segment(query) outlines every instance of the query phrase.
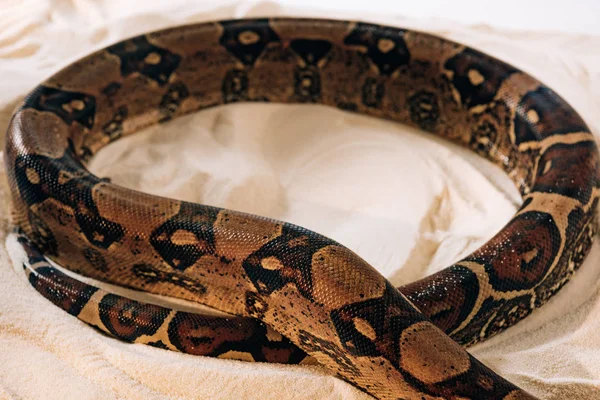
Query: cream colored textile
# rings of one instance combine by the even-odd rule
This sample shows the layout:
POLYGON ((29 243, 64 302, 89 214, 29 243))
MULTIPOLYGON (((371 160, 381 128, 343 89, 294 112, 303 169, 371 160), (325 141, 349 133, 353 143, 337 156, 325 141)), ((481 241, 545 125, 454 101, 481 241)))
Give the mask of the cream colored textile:
MULTIPOLYGON (((510 218, 520 200, 505 176, 484 161, 442 141, 403 126, 316 106, 239 104, 205 111, 121 140, 104 151, 91 163, 94 172, 112 177, 114 182, 144 191, 261 214, 296 223, 336 239, 356 251, 396 284, 408 282, 445 267, 489 239, 510 218)), ((4 245, 0 247, 0 398, 37 399, 365 399, 369 397, 317 366, 288 366, 247 363, 189 356, 140 345, 130 345, 104 336, 49 303, 26 284, 14 242, 7 241, 15 262, 13 266, 4 245)), ((146 0, 142 2, 100 1, 5 1, 0 10, 0 126, 3 130, 15 105, 27 91, 58 68, 91 51, 131 35, 176 24, 242 16, 285 15, 324 16, 314 12, 282 8, 273 3, 221 6, 198 2, 146 0)), ((600 249, 597 245, 573 281, 547 305, 518 326, 473 349, 473 354, 506 378, 545 399, 600 399, 600 249)), ((581 35, 502 32, 483 27, 469 28, 448 23, 405 20, 396 16, 330 13, 331 18, 356 18, 424 30, 475 46, 512 63, 542 79, 572 103, 596 132, 600 132, 600 38, 581 35)), ((6 211, 2 209, 0 239, 3 244, 8 228, 6 211)), ((6 189, 1 192, 0 203, 7 204, 6 189)))

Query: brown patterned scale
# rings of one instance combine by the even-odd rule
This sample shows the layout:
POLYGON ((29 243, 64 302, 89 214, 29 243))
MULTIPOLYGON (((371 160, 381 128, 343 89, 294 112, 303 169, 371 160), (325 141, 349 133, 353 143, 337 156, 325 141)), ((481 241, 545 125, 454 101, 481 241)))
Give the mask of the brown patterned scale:
POLYGON ((551 90, 520 70, 471 48, 423 33, 357 22, 299 19, 259 19, 224 21, 179 27, 124 40, 70 65, 36 88, 14 114, 7 135, 5 160, 11 187, 15 218, 28 259, 24 264, 31 285, 55 304, 88 323, 122 339, 195 354, 273 362, 300 362, 307 354, 351 384, 380 399, 526 399, 535 398, 501 378, 471 356, 458 343, 469 345, 502 331, 542 305, 567 282, 588 253, 595 230, 594 217, 598 200, 598 154, 593 136, 576 112, 551 90), (397 290, 361 258, 337 242, 300 227, 252 215, 143 194, 112 184, 91 174, 84 165, 102 146, 140 129, 203 108, 238 101, 318 103, 413 125, 468 147, 503 168, 521 192, 524 201, 518 212, 494 238, 470 255, 442 271, 397 290), (198 302, 231 315, 216 317, 179 312, 130 300, 85 284, 49 265, 46 256, 75 273, 130 288, 198 302))

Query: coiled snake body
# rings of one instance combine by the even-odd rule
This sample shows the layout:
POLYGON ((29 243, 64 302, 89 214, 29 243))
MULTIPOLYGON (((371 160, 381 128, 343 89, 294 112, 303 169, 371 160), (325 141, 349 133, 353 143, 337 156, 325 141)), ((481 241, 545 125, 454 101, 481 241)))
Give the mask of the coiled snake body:
POLYGON ((352 384, 380 399, 533 399, 470 356, 458 343, 468 345, 491 336, 522 319, 561 288, 586 257, 596 228, 593 221, 598 200, 598 154, 592 134, 576 112, 550 89, 514 67, 465 46, 419 32, 356 22, 301 19, 257 19, 215 22, 174 28, 129 39, 97 52, 65 68, 36 88, 16 112, 8 129, 5 160, 9 175, 16 223, 24 233, 20 239, 29 256, 25 267, 31 284, 51 301, 83 320, 119 338, 188 353, 276 362, 300 362, 307 354, 352 384), (86 171, 85 162, 103 146, 137 129, 203 108, 239 101, 319 103, 417 126, 472 149, 504 169, 520 190, 524 203, 500 233, 475 252, 442 271, 397 290, 361 258, 335 241, 300 227, 238 212, 147 195, 117 186, 86 171), (195 301, 230 314, 229 318, 185 313, 133 301, 79 282, 48 264, 46 256, 70 270, 93 278, 153 293, 195 301))

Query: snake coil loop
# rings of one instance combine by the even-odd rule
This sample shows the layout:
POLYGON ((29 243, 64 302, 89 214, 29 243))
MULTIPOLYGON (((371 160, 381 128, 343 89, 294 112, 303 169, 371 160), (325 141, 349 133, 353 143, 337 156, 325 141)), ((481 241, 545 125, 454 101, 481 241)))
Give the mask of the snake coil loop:
POLYGON ((27 253, 26 272, 34 288, 65 311, 120 339, 193 354, 258 361, 297 363, 309 355, 348 382, 380 399, 534 399, 484 366, 457 344, 471 345, 509 327, 543 304, 569 280, 589 251, 595 231, 594 217, 598 201, 598 153, 593 135, 575 111, 552 90, 516 68, 473 49, 428 34, 359 22, 300 19, 256 19, 213 22, 174 28, 139 36, 107 47, 63 69, 34 90, 15 113, 8 130, 5 155, 19 240, 27 253), (436 274, 397 289, 356 254, 335 241, 298 226, 229 210, 148 195, 117 186, 90 173, 84 165, 102 146, 138 130, 196 110, 237 101, 317 103, 413 125, 469 148, 504 169, 522 194, 524 204, 500 232, 477 251, 436 274), (129 288, 194 301, 230 314, 226 317, 192 314, 130 300, 85 284, 48 263, 47 256, 72 272, 129 288))

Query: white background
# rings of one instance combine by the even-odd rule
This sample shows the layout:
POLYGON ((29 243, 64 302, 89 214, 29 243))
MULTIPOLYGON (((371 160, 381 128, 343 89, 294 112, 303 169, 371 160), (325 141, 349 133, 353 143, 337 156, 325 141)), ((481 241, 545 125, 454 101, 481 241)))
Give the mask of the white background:
POLYGON ((379 12, 388 12, 414 18, 433 18, 448 19, 467 24, 480 24, 520 30, 545 30, 600 34, 600 1, 596 0, 458 0, 451 1, 447 0, 326 0, 319 1, 310 0, 280 0, 279 4, 295 5, 328 10, 338 10, 371 12, 375 10, 379 12))

